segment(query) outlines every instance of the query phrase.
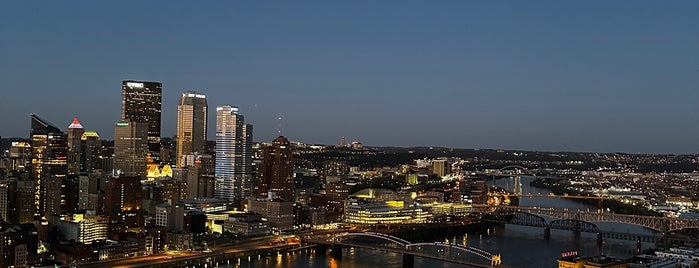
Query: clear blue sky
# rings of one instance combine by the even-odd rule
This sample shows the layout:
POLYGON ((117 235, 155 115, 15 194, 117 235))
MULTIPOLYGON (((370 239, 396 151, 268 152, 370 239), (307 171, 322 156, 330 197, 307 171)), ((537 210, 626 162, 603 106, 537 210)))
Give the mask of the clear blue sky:
MULTIPOLYGON (((699 152, 699 1, 349 1, 341 4, 335 1, 132 1, 103 2, 7 1, 0 4, 0 136, 29 136, 29 113, 35 113, 65 128, 76 115, 87 129, 97 130, 105 139, 113 137, 113 126, 120 116, 120 86, 123 79, 163 81, 163 136, 175 135, 177 99, 184 90, 198 90, 208 95, 210 108, 223 104, 238 105, 249 123, 255 124, 255 141, 272 140, 276 135, 278 114, 284 117, 284 134, 291 139, 314 143, 337 143, 342 135, 368 145, 433 146, 546 150, 652 152, 699 152)), ((210 113, 210 138, 214 131, 214 113, 210 113)))

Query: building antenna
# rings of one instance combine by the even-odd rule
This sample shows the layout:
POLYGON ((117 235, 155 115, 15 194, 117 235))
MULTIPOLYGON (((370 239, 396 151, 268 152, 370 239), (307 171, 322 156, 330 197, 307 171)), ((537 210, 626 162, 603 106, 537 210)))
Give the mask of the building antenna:
POLYGON ((277 118, 278 122, 278 135, 281 136, 282 136, 282 119, 281 115, 277 118))

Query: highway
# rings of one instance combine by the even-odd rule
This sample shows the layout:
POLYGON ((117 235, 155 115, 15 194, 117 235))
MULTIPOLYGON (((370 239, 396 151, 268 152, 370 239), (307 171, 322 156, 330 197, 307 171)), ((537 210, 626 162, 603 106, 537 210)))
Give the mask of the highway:
POLYGON ((126 259, 89 263, 90 264, 79 265, 79 267, 91 268, 108 267, 121 267, 125 268, 132 267, 146 267, 156 265, 161 265, 170 263, 174 263, 191 260, 201 259, 220 255, 250 251, 277 248, 283 248, 300 244, 298 243, 289 243, 274 245, 269 245, 269 239, 265 239, 263 240, 259 240, 237 244, 232 244, 220 246, 215 250, 210 252, 187 252, 175 254, 168 254, 164 253, 126 259))

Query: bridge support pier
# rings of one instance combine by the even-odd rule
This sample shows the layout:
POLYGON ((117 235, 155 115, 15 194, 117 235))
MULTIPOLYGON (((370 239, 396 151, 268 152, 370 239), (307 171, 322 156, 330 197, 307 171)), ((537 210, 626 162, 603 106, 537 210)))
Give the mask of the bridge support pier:
POLYGON ((603 235, 601 233, 597 233, 597 246, 600 247, 603 245, 603 235))
POLYGON ((414 255, 408 254, 403 254, 403 258, 402 267, 406 268, 410 268, 414 267, 414 255))
POLYGON ((636 254, 640 254, 642 250, 642 244, 640 238, 640 236, 636 243, 636 254))
POLYGON ((342 245, 334 244, 331 247, 331 256, 336 259, 341 259, 342 257, 342 250, 343 246, 342 245))
POLYGON ((326 255, 328 247, 324 244, 316 244, 315 247, 316 254, 322 255, 326 255))
POLYGON ((549 228, 548 226, 544 228, 544 239, 548 241, 549 240, 550 240, 551 235, 551 231, 550 226, 549 228))

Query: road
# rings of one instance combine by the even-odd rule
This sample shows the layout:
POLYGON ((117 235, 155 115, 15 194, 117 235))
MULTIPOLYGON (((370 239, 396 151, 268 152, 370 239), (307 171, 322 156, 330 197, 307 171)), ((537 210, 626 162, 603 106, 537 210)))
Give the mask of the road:
MULTIPOLYGON (((272 245, 269 244, 271 240, 278 236, 266 236, 257 238, 241 243, 217 245, 212 247, 212 252, 180 252, 171 254, 163 253, 145 256, 131 258, 90 263, 79 265, 79 267, 91 268, 112 267, 121 267, 125 268, 132 267, 145 267, 153 265, 157 265, 206 258, 224 254, 236 253, 250 251, 277 248, 282 248, 290 246, 299 245, 297 242, 272 245)), ((344 232, 357 229, 356 226, 352 228, 345 228, 337 229, 308 231, 297 233, 297 236, 301 237, 310 234, 330 234, 340 232, 344 232)))
POLYGON ((269 245, 269 240, 260 240, 244 243, 227 245, 223 246, 219 246, 217 250, 210 252, 189 252, 174 254, 160 254, 117 260, 93 263, 81 265, 79 267, 91 268, 106 267, 144 267, 163 264, 206 258, 224 254, 236 253, 256 250, 287 247, 289 246, 298 245, 298 243, 293 243, 274 245, 269 245))

